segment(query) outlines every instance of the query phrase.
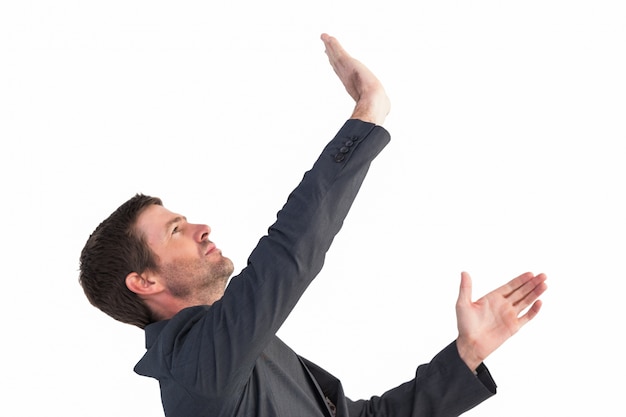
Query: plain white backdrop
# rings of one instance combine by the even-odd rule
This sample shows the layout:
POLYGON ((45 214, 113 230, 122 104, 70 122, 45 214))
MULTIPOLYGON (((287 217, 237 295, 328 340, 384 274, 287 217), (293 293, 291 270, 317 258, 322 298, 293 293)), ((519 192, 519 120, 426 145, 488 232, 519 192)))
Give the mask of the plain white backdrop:
POLYGON ((278 334, 297 351, 339 376, 349 397, 362 398, 381 393, 413 377, 416 366, 427 361, 456 337, 454 307, 461 270, 471 272, 476 298, 525 271, 547 272, 549 287, 541 314, 486 361, 499 387, 498 395, 466 414, 476 416, 620 415, 626 368, 623 354, 626 206, 624 194, 626 122, 626 7, 622 1, 363 1, 212 1, 4 1, 0 6, 0 111, 2 220, 1 389, 3 416, 163 416, 157 381, 135 375, 131 369, 144 352, 143 331, 114 321, 88 304, 78 284, 78 255, 91 231, 121 203, 139 191, 162 197, 167 207, 213 228, 213 239, 240 269, 294 186, 352 111, 352 103, 328 64, 319 35, 327 31, 380 76, 393 102, 386 124, 393 141, 374 163, 322 272, 278 334))

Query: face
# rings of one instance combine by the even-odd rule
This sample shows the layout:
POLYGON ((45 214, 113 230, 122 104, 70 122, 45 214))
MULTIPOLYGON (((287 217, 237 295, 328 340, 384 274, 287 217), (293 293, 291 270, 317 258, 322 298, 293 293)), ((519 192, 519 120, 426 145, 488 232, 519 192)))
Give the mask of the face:
POLYGON ((201 304, 204 297, 224 290, 227 281, 233 271, 233 265, 230 259, 223 256, 221 250, 217 248, 215 244, 209 240, 210 228, 206 225, 188 223, 185 217, 170 211, 160 205, 150 205, 140 214, 136 225, 139 232, 144 234, 150 248, 157 257, 158 275, 162 277, 164 284, 172 296, 186 300, 194 300, 201 304))

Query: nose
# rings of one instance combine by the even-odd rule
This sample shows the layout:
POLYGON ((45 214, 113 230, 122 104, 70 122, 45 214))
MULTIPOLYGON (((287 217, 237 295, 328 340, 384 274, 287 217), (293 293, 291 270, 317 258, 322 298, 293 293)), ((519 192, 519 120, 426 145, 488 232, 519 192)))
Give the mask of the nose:
POLYGON ((197 225, 197 237, 199 242, 206 241, 208 240, 208 237, 211 232, 211 228, 207 225, 199 224, 201 225, 197 225))

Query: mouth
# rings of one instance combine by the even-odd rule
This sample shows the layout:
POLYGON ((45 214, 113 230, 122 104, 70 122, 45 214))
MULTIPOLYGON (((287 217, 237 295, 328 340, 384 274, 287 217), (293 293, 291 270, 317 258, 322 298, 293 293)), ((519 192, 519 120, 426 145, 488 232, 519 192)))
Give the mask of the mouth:
POLYGON ((217 250, 217 248, 215 244, 211 242, 209 242, 206 250, 205 255, 208 255, 217 250))

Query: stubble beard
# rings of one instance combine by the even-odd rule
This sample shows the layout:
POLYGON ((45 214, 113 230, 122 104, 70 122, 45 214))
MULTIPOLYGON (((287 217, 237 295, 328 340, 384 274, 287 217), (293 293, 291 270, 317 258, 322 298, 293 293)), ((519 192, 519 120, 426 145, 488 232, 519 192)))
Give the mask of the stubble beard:
POLYGON ((207 259, 180 260, 166 264, 161 265, 159 269, 161 275, 165 277, 168 289, 172 295, 178 298, 186 300, 195 301, 199 304, 205 304, 207 298, 223 292, 229 277, 232 275, 234 268, 232 261, 226 257, 220 256, 220 260, 211 262, 207 259))

